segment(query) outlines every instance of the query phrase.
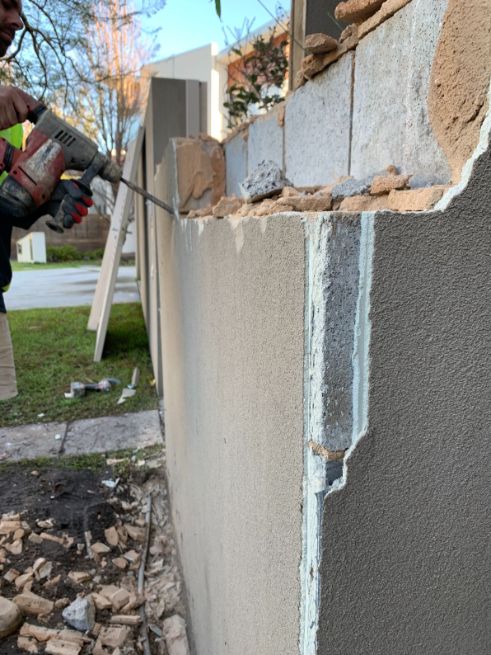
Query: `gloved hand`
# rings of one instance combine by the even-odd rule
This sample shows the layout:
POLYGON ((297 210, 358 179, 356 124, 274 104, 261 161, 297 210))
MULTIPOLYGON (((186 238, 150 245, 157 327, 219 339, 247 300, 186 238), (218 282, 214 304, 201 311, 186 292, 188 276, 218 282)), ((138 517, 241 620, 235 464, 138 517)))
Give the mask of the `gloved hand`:
POLYGON ((50 200, 47 204, 45 213, 55 216, 60 209, 63 211, 63 228, 71 228, 76 223, 78 224, 82 222, 82 218, 88 214, 88 209, 93 206, 92 193, 91 188, 75 180, 62 180, 56 188, 50 200))

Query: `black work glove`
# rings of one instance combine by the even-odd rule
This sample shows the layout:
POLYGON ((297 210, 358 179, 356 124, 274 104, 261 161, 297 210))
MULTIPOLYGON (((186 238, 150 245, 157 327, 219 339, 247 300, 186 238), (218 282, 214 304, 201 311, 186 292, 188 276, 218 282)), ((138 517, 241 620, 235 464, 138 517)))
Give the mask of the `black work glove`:
POLYGON ((71 228, 75 223, 80 224, 83 217, 87 215, 89 208, 93 205, 92 194, 90 187, 75 180, 61 180, 53 193, 50 201, 44 207, 44 213, 55 217, 60 208, 63 212, 63 228, 71 228))

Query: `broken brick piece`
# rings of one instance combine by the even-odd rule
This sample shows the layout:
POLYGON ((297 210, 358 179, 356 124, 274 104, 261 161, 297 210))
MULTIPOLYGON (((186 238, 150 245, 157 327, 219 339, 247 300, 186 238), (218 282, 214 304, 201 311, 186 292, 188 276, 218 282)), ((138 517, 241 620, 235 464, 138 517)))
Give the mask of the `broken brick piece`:
MULTIPOLYGON (((224 195, 213 209, 213 216, 220 218, 234 214, 240 209, 244 201, 234 196, 227 197, 224 195)), ((130 538, 139 541, 143 542, 145 538, 145 530, 142 528, 136 528, 135 526, 125 525, 130 538)))
POLYGON ((13 600, 20 609, 25 613, 37 616, 39 615, 50 614, 54 609, 54 602, 37 595, 29 591, 24 591, 24 592, 14 597, 13 600))
POLYGON ((373 195, 381 195, 390 193, 393 190, 401 190, 407 188, 410 176, 406 175, 393 175, 379 176, 374 177, 371 185, 370 192, 373 195))
POLYGON ((406 191, 391 191, 388 197, 388 208, 394 211, 402 212, 423 211, 431 209, 441 198, 448 187, 444 185, 439 185, 432 187, 408 190, 406 191))
POLYGON ((98 642, 100 642, 101 646, 108 646, 114 648, 122 646, 128 638, 131 631, 128 626, 116 626, 112 627, 103 627, 99 635, 98 642))
POLYGON ((97 543, 96 543, 91 546, 91 550, 94 555, 99 556, 109 553, 111 551, 110 547, 105 544, 99 542, 97 543))
POLYGON ((307 35, 305 38, 304 45, 305 50, 313 54, 323 54, 337 49, 338 43, 336 39, 324 33, 315 33, 307 35))
POLYGON ((350 23, 352 22, 359 23, 367 19, 379 10, 385 0, 346 0, 338 4, 335 9, 335 18, 350 23))
POLYGON ((58 635, 58 631, 56 630, 43 627, 32 624, 26 622, 21 626, 19 633, 21 636, 34 638, 37 641, 42 643, 47 641, 52 638, 54 638, 58 635))
POLYGON ((113 615, 110 620, 110 624, 116 624, 130 626, 137 626, 141 623, 142 619, 139 615, 113 615))
POLYGON ((104 531, 106 540, 109 545, 109 546, 114 547, 118 546, 119 542, 119 537, 117 529, 114 526, 109 528, 104 531))
POLYGON ((38 646, 36 640, 31 638, 22 636, 18 636, 17 643, 17 647, 21 650, 29 653, 36 654, 39 652, 38 646))
POLYGON ((47 643, 45 653, 52 655, 79 655, 81 650, 82 646, 73 642, 61 640, 62 639, 52 639, 47 643))
POLYGON ((340 211, 353 212, 374 211, 388 208, 388 196, 355 195, 357 196, 348 197, 343 200, 339 208, 340 211))

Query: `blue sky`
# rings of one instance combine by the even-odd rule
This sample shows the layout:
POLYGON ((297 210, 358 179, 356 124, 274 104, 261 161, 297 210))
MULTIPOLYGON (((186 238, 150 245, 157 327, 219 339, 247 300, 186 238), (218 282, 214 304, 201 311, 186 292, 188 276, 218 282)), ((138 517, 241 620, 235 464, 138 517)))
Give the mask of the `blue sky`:
MULTIPOLYGON (((160 45, 160 49, 154 59, 162 59, 172 55, 204 45, 213 41, 217 42, 221 50, 225 45, 225 38, 223 30, 227 32, 229 43, 234 40, 227 28, 240 28, 246 20, 254 20, 252 29, 256 29, 272 20, 271 17, 257 0, 222 0, 222 23, 218 18, 215 11, 214 3, 209 0, 167 0, 166 7, 151 18, 144 21, 144 28, 160 28, 157 40, 160 45)), ((289 11, 291 0, 261 0, 274 14, 277 3, 289 11)))

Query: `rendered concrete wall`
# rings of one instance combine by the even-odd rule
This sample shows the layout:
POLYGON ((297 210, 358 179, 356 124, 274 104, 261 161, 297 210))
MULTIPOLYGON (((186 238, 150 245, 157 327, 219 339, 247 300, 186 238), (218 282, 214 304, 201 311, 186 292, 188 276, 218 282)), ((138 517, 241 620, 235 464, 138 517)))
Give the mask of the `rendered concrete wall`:
POLYGON ((309 83, 297 90, 287 101, 285 121, 285 170, 287 178, 296 186, 328 184, 349 172, 351 91, 354 53, 348 53, 309 83))
POLYGON ((450 168, 431 128, 428 113, 428 98, 431 70, 448 0, 414 0, 361 40, 356 50, 351 158, 351 173, 354 177, 361 178, 379 171, 392 164, 400 167, 402 173, 428 175, 443 183, 451 180, 450 168))
POLYGON ((168 471, 174 516, 189 598, 192 631, 198 655, 297 654, 299 633, 300 563, 302 543, 304 308, 305 231, 300 217, 244 220, 236 225, 226 221, 174 221, 159 210, 158 247, 163 266, 161 303, 163 312, 164 398, 168 471))
POLYGON ((398 215, 382 214, 364 216, 372 231, 371 275, 366 278, 369 301, 365 315, 371 326, 368 369, 367 426, 347 463, 347 485, 325 500, 321 577, 322 592, 318 653, 325 655, 392 655, 415 654, 486 655, 491 644, 487 613, 489 464, 491 419, 489 370, 491 278, 488 255, 491 249, 491 158, 489 148, 478 160, 468 187, 440 212, 398 215))
POLYGON ((246 130, 243 130, 234 135, 231 139, 224 143, 226 164, 226 192, 228 196, 234 195, 238 197, 241 197, 240 185, 248 174, 248 134, 246 130))
POLYGON ((261 161, 266 160, 272 161, 278 165, 281 169, 284 169, 284 132, 283 130, 284 106, 271 111, 267 115, 259 117, 249 126, 248 153, 248 173, 250 174, 258 165, 261 161))

